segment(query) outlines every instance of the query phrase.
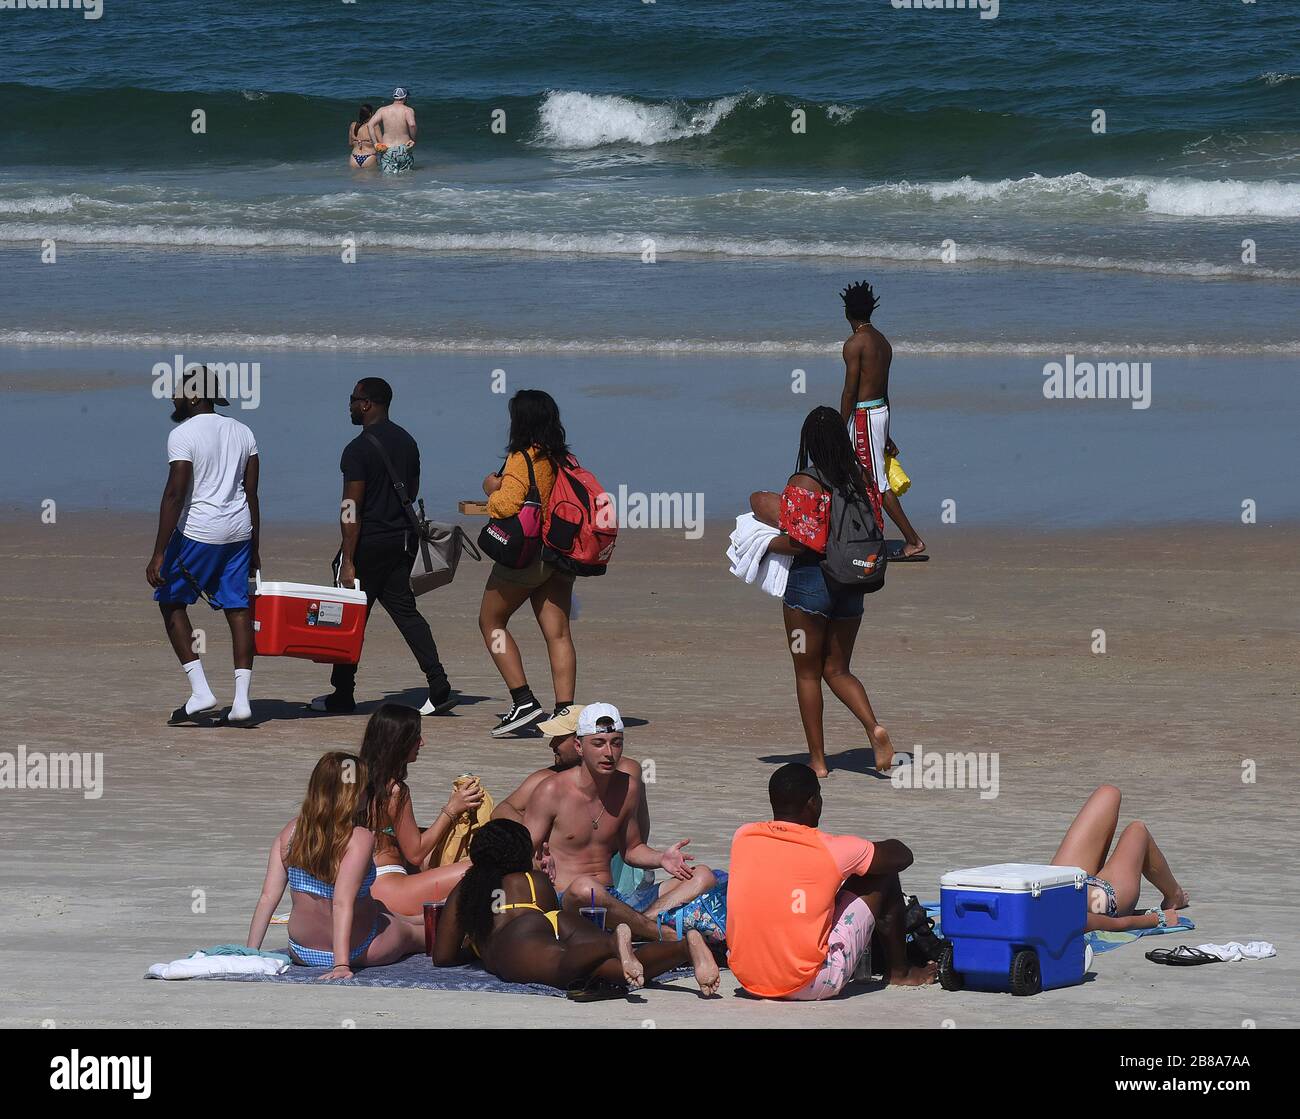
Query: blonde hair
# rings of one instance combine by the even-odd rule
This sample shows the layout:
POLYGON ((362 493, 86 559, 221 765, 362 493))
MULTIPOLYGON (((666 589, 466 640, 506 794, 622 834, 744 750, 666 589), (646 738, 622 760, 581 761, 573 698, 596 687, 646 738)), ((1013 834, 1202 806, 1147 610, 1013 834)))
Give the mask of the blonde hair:
POLYGON ((286 855, 285 864, 299 868, 324 882, 333 884, 354 829, 362 823, 362 794, 366 784, 365 765, 357 755, 340 751, 325 753, 313 769, 286 855))

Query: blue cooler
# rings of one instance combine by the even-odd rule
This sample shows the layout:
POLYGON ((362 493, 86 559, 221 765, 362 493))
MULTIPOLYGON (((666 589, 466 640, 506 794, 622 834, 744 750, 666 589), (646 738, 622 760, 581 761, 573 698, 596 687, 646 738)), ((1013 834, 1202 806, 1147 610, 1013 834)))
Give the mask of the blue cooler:
POLYGON ((1087 913, 1086 873, 1078 867, 1009 863, 952 871, 941 877, 941 932, 946 944, 940 966, 940 982, 946 990, 967 988, 1024 995, 1080 983, 1085 975, 1085 937, 1087 913))

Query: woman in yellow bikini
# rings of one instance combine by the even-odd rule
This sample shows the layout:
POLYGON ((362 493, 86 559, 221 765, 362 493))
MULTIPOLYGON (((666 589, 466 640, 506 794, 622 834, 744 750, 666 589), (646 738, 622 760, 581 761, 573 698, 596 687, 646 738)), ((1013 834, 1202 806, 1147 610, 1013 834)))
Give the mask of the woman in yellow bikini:
POLYGON ((577 913, 561 911, 552 884, 543 873, 533 870, 533 844, 527 828, 513 820, 493 820, 476 832, 470 846, 470 868, 450 895, 438 924, 433 957, 434 966, 450 966, 464 961, 466 945, 491 973, 508 982, 539 983, 565 989, 598 981, 638 988, 648 979, 682 965, 691 964, 702 995, 716 994, 721 979, 718 966, 700 933, 691 929, 681 941, 655 942, 633 948, 630 927, 620 924, 611 936, 577 913))

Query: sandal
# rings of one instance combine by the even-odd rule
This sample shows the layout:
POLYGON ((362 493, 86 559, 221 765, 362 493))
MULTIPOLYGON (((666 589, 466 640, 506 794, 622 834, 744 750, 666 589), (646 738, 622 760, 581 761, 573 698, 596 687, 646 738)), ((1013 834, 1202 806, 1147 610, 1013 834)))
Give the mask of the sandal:
POLYGON ((1173 949, 1154 949, 1145 953, 1146 958, 1153 962, 1174 966, 1196 966, 1204 964, 1222 962, 1219 957, 1188 945, 1180 945, 1173 949))

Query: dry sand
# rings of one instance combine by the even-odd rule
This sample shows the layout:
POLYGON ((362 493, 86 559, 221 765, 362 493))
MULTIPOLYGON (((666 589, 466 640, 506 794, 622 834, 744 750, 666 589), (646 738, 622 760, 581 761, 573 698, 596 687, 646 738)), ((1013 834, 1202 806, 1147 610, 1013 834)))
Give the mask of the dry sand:
MULTIPOLYGON (((329 668, 290 660, 260 660, 254 678, 256 730, 166 728, 164 719, 185 693, 142 574, 154 535, 151 518, 62 516, 52 527, 32 517, 4 525, 1 643, 7 749, 103 751, 107 773, 101 800, 73 791, 1 791, 0 923, 5 939, 3 1025, 83 1026, 622 1026, 1210 1027, 1296 1025, 1296 905, 1290 894, 1296 822, 1297 530, 1263 526, 1013 538, 950 528, 931 534, 933 562, 892 569, 886 593, 869 600, 855 665, 899 746, 998 752, 1000 795, 985 801, 975 790, 900 790, 863 772, 862 732, 828 696, 828 739, 833 751, 852 751, 825 785, 827 829, 904 839, 918 856, 903 885, 930 899, 944 870, 998 861, 1047 861, 1077 807, 1098 782, 1124 789, 1123 818, 1147 820, 1192 898, 1197 932, 1136 943, 1098 957, 1085 985, 1020 1000, 1005 995, 860 988, 828 1004, 773 1004, 745 998, 725 971, 722 997, 705 1003, 682 983, 603 1005, 507 995, 142 980, 146 966, 218 942, 243 941, 273 835, 294 812, 315 759, 324 749, 358 747, 368 701, 354 718, 311 717, 301 704, 325 690, 329 668), (1279 958, 1193 969, 1160 968, 1143 959, 1145 947, 1270 939, 1279 958), (1105 629, 1107 653, 1092 654, 1093 630, 1105 629)), ((699 542, 666 532, 625 532, 609 577, 579 583, 579 700, 611 699, 631 718, 627 752, 657 765, 650 798, 656 840, 690 836, 699 859, 725 865, 731 833, 740 822, 767 816, 765 784, 774 764, 803 753, 778 604, 730 577, 721 556, 726 532, 716 524, 699 542)), ((455 774, 474 770, 498 796, 548 757, 541 739, 494 741, 486 733, 506 694, 480 643, 474 618, 485 572, 470 565, 454 586, 422 600, 456 687, 479 700, 428 724, 428 745, 411 779, 419 819, 429 818, 455 774)), ((358 696, 376 701, 421 681, 387 616, 371 619, 358 696)), ((334 546, 332 532, 270 526, 262 551, 269 578, 318 581, 334 546)), ((200 608, 210 636, 206 667, 220 699, 230 698, 229 643, 223 620, 200 608)), ((536 628, 526 619, 516 628, 538 693, 549 699, 549 681, 536 628)))

